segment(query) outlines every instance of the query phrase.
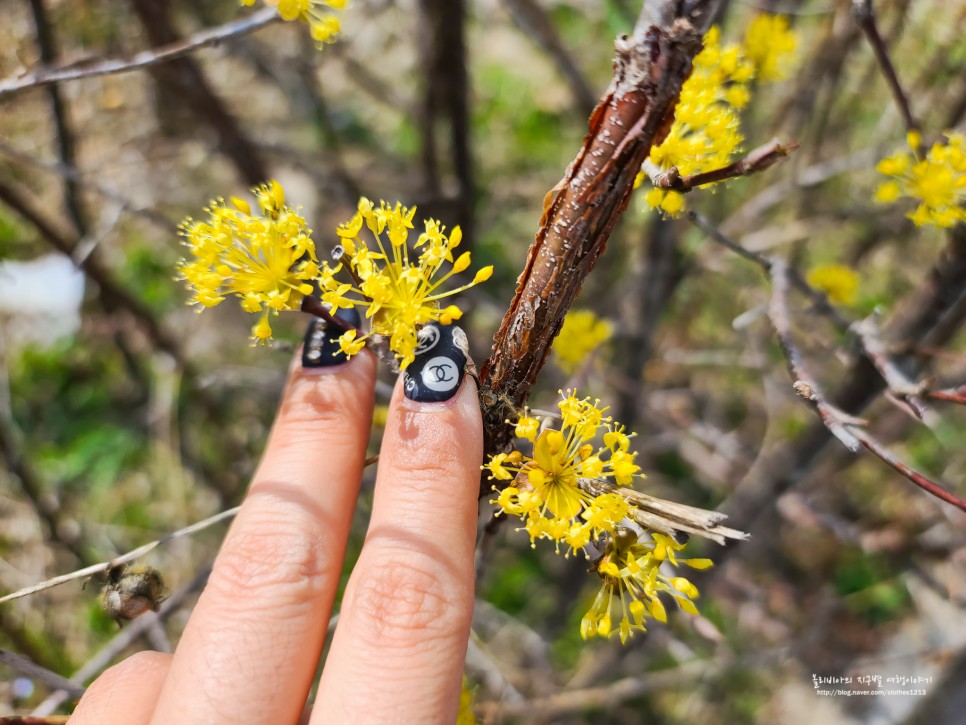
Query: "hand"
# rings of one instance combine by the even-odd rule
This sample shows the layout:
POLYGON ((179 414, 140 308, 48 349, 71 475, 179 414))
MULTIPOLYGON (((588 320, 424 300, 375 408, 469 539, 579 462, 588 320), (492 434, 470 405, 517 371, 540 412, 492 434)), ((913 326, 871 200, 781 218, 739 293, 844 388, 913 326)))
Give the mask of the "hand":
MULTIPOLYGON (((330 345, 318 327, 307 335, 307 348, 325 352, 293 369, 266 451, 241 510, 227 536, 210 577, 173 655, 143 651, 106 671, 88 689, 71 719, 72 725, 296 723, 302 714, 323 646, 342 567, 352 513, 357 498, 372 416, 376 360, 369 351, 332 367, 330 345)), ((416 357, 407 394, 398 383, 391 402, 380 458, 371 520, 365 546, 348 582, 335 635, 324 668, 310 720, 311 724, 349 722, 454 723, 474 596, 473 562, 483 430, 474 380, 466 377, 448 401, 428 403, 411 401, 405 395, 428 396, 412 381, 429 380, 439 398, 441 385, 420 374, 420 368, 439 361, 439 348, 416 357)))

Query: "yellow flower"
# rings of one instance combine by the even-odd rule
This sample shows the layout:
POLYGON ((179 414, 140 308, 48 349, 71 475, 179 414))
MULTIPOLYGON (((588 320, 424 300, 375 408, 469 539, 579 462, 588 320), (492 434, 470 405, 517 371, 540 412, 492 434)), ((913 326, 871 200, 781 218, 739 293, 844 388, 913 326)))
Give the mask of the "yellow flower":
POLYGON ((555 363, 567 374, 573 374, 583 361, 596 349, 611 338, 613 334, 613 324, 599 317, 590 310, 571 310, 567 315, 552 349, 555 363))
MULTIPOLYGON (((650 150, 649 162, 664 172, 676 166, 682 176, 711 171, 728 165, 743 142, 738 111, 747 105, 750 99, 749 83, 757 76, 761 81, 778 79, 789 54, 796 47, 795 35, 787 28, 787 20, 781 17, 762 15, 754 21, 748 31, 744 46, 736 44, 721 45, 719 27, 712 27, 704 36, 704 47, 694 60, 692 73, 682 88, 672 127, 664 141, 650 150)), ((672 218, 679 216, 685 210, 685 197, 676 191, 653 188, 645 195, 645 204, 672 218)))
MULTIPOLYGON (((300 21, 309 25, 311 37, 320 45, 335 42, 340 30, 340 19, 331 11, 336 10, 344 10, 348 0, 264 0, 267 4, 278 8, 279 16, 286 21, 300 21)), ((241 0, 243 5, 250 6, 254 4, 256 0, 241 0)))
POLYGON ((920 201, 916 209, 907 215, 917 226, 932 225, 946 229, 966 220, 966 170, 966 137, 959 133, 947 132, 947 143, 934 143, 924 158, 917 159, 916 155, 921 143, 921 137, 917 134, 910 134, 908 140, 910 151, 900 152, 879 162, 875 169, 891 179, 879 185, 874 198, 879 203, 891 203, 904 196, 920 201))
MULTIPOLYGON (((674 554, 686 546, 663 534, 651 533, 650 540, 640 541, 636 533, 626 527, 618 527, 613 533, 603 555, 596 563, 596 569, 602 584, 590 608, 581 620, 580 631, 583 638, 618 635, 624 644, 637 631, 646 631, 645 620, 651 618, 661 622, 667 622, 666 610, 659 595, 669 595, 681 609, 692 615, 699 613, 691 600, 698 596, 697 588, 685 577, 671 576, 662 571, 662 564, 677 565, 674 554), (612 606, 615 599, 620 603, 620 619, 615 629, 611 614, 612 606)), ((705 569, 712 565, 709 559, 685 559, 680 562, 696 569, 705 569)))
POLYGON ((830 301, 837 304, 850 305, 854 303, 859 280, 858 275, 848 266, 836 264, 827 264, 814 267, 808 272, 807 281, 811 286, 824 292, 830 301))
POLYGON ((568 555, 582 549, 591 540, 611 531, 627 515, 628 505, 624 497, 614 494, 592 495, 579 486, 579 479, 613 479, 618 485, 628 485, 640 469, 634 462, 635 455, 620 446, 630 438, 604 414, 608 408, 600 408, 600 400, 580 399, 571 390, 558 404, 561 414, 561 428, 539 431, 538 420, 525 414, 515 425, 518 436, 534 443, 531 457, 517 451, 493 455, 483 468, 489 471, 491 480, 513 481, 513 485, 500 491, 497 499, 490 501, 500 507, 500 513, 517 516, 523 519, 532 543, 541 537, 553 540, 558 548, 563 542, 568 555), (599 447, 588 443, 604 430, 604 445, 599 447))
POLYGON ((178 268, 180 278, 185 280, 193 296, 190 302, 205 307, 215 306, 231 295, 238 297, 244 310, 261 316, 251 331, 256 342, 271 340, 272 332, 268 317, 282 310, 298 310, 304 296, 313 293, 312 281, 319 273, 315 247, 304 219, 293 209, 285 205, 284 193, 277 181, 253 189, 261 213, 253 214, 250 205, 242 199, 232 198, 229 207, 222 198, 213 200, 207 209, 208 221, 197 221, 187 217, 179 230, 194 258, 182 260, 178 268))
POLYGON ((754 19, 745 32, 743 48, 745 56, 754 66, 757 78, 762 81, 782 80, 786 77, 797 43, 796 34, 789 29, 788 18, 779 15, 759 14, 754 19))
POLYGON ((358 336, 355 331, 346 332, 339 341, 343 351, 351 357, 371 334, 384 335, 404 370, 414 360, 418 329, 429 322, 449 324, 463 314, 454 304, 441 309, 438 302, 486 280, 492 275, 493 266, 478 270, 472 282, 453 290, 441 292, 440 288, 450 277, 467 269, 471 261, 469 251, 454 259, 453 251, 461 241, 461 228, 455 227, 447 237, 444 228, 435 220, 429 219, 411 251, 408 245, 409 233, 416 210, 397 203, 390 207, 384 200, 377 208, 369 199, 362 198, 355 215, 337 229, 342 245, 342 257, 335 267, 324 261, 319 282, 323 302, 334 309, 364 307, 371 326, 370 334, 358 336), (364 226, 376 245, 371 249, 360 235, 364 226), (452 265, 448 272, 439 274, 444 263, 452 265), (337 278, 342 271, 352 282, 337 278))

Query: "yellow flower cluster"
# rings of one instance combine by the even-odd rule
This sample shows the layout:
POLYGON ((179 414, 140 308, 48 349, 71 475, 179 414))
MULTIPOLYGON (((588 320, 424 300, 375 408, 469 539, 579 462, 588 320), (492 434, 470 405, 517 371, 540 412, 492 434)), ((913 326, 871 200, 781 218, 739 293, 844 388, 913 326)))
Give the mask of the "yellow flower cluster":
POLYGON ((963 206, 966 201, 966 137, 959 133, 947 132, 947 143, 935 143, 923 159, 918 159, 914 153, 922 146, 922 137, 916 132, 910 132, 907 140, 911 151, 897 153, 880 161, 876 168, 878 172, 892 179, 881 184, 876 191, 875 200, 882 203, 891 203, 904 196, 920 201, 916 210, 907 215, 917 226, 932 225, 942 228, 947 228, 966 221, 966 210, 963 206))
POLYGON ((571 310, 567 315, 552 349, 554 361, 567 374, 573 374, 588 355, 613 336, 613 324, 599 317, 591 310, 571 310))
POLYGON ((754 65, 756 78, 761 81, 777 81, 786 78, 789 70, 790 62, 797 47, 797 38, 795 33, 789 29, 788 19, 783 16, 763 13, 757 15, 746 30, 743 42, 743 50, 746 57, 754 65))
MULTIPOLYGON (((654 167, 663 171, 676 167, 682 176, 714 170, 728 165, 744 140, 740 130, 739 110, 747 105, 750 99, 749 85, 756 77, 763 81, 779 78, 778 72, 795 46, 795 37, 787 28, 786 19, 770 16, 759 16, 749 28, 745 45, 733 44, 721 45, 720 29, 716 25, 705 34, 703 50, 694 58, 692 73, 682 88, 679 102, 675 109, 675 120, 668 135, 661 144, 652 148, 648 162, 654 167), (781 30, 770 40, 764 31, 769 27, 781 30)), ((685 209, 684 195, 676 191, 653 187, 644 197, 648 206, 672 217, 678 217, 685 209)), ((642 172, 635 181, 639 186, 647 176, 642 172)))
POLYGON ((515 424, 516 436, 533 443, 533 456, 527 456, 518 451, 493 455, 484 468, 490 472, 489 478, 513 483, 500 491, 495 501, 503 513, 521 517, 533 543, 540 538, 546 538, 568 547, 567 554, 581 550, 593 539, 610 532, 627 515, 628 505, 624 498, 613 493, 594 496, 579 486, 580 479, 611 479, 620 486, 630 485, 640 469, 635 462, 636 453, 628 452, 630 436, 604 414, 609 407, 599 408, 600 400, 580 399, 570 390, 558 404, 562 418, 560 430, 548 429, 540 432, 540 420, 525 414, 515 424), (590 443, 601 431, 604 445, 599 448, 590 443))
POLYGON ((686 578, 662 573, 662 564, 677 565, 681 563, 696 569, 706 569, 713 565, 710 559, 676 559, 676 553, 685 547, 667 536, 652 532, 647 543, 640 542, 636 533, 629 528, 619 527, 614 533, 601 558, 596 563, 596 570, 602 581, 601 587, 590 608, 581 620, 580 631, 583 639, 618 634, 623 644, 636 631, 646 631, 644 623, 648 617, 663 622, 667 621, 666 611, 659 594, 669 594, 682 610, 692 615, 699 614, 692 600, 698 596, 697 588, 686 578), (620 601, 621 616, 618 626, 614 629, 611 609, 615 599, 620 601))
POLYGON ((808 273, 807 282, 813 287, 824 292, 830 301, 837 304, 850 305, 855 301, 856 293, 858 288, 859 278, 855 271, 848 266, 837 264, 827 264, 813 267, 808 273))
MULTIPOLYGON (((562 418, 560 429, 541 429, 540 421, 526 413, 515 422, 515 435, 534 444, 532 457, 517 450, 492 456, 485 467, 492 479, 509 483, 492 502, 500 507, 499 513, 521 518, 534 546, 537 539, 545 538, 554 541, 558 554, 563 544, 565 556, 584 550, 593 540, 608 539, 602 556, 593 563, 603 585, 581 623, 581 633, 584 639, 618 633, 624 643, 634 630, 643 631, 646 617, 666 621, 666 614, 658 595, 670 594, 684 611, 698 614, 692 601, 698 591, 687 579, 662 573, 662 564, 677 565, 676 553, 685 547, 666 534, 651 533, 644 543, 623 521, 634 518, 635 507, 617 491, 594 495, 583 481, 611 479, 616 486, 628 486, 640 475, 634 453, 629 451, 630 436, 610 418, 598 400, 582 399, 569 390, 558 404, 562 418), (619 600, 622 612, 618 626, 614 628, 610 610, 615 599, 619 600), (603 447, 590 443, 600 435, 603 447)), ((695 569, 705 569, 713 564, 709 559, 680 560, 695 569)))
POLYGON ((310 230, 298 212, 286 205, 283 188, 275 180, 253 189, 261 213, 254 213, 246 201, 233 197, 227 206, 222 198, 210 202, 207 221, 184 220, 180 231, 194 258, 181 261, 178 270, 193 294, 190 303, 211 308, 232 295, 239 297, 243 310, 261 315, 251 331, 257 343, 272 339, 269 317, 283 310, 300 310, 305 296, 312 295, 318 285, 323 301, 333 312, 340 308, 364 308, 371 327, 370 335, 353 329, 340 336, 340 348, 347 356, 358 354, 371 334, 386 336, 403 369, 413 361, 419 327, 432 321, 449 324, 463 315, 455 304, 440 309, 439 301, 488 279, 494 271, 492 265, 479 270, 471 283, 446 292, 439 289, 452 276, 466 270, 471 262, 469 251, 454 260, 453 251, 462 239, 458 226, 447 236, 438 221, 428 220, 414 247, 423 249, 411 257, 407 242, 416 209, 381 202, 378 208, 366 198, 361 199, 353 219, 337 228, 342 243, 339 263, 333 267, 326 262, 319 266, 310 230), (359 236, 364 224, 371 233, 378 249, 372 251, 359 236), (335 276, 345 268, 352 283, 339 281, 335 276), (452 265, 448 272, 436 279, 444 263, 452 265), (389 255, 381 237, 388 236, 389 255))
MULTIPOLYGON (((298 20, 309 25, 311 37, 320 45, 334 42, 341 29, 339 18, 330 11, 344 9, 348 0, 265 0, 266 4, 278 7, 279 16, 286 21, 294 21, 298 20)), ((243 5, 250 6, 254 4, 256 0, 241 0, 243 5)))
POLYGON ((230 295, 239 296, 243 310, 260 316, 252 331, 253 338, 260 342, 268 340, 272 333, 268 316, 284 309, 298 309, 303 297, 313 292, 312 282, 319 274, 315 248, 304 219, 293 209, 285 205, 284 191, 277 181, 253 189, 261 213, 254 214, 246 201, 233 197, 229 207, 222 198, 212 201, 207 209, 208 221, 196 221, 188 217, 179 230, 194 259, 181 261, 178 272, 193 293, 191 302, 206 308, 216 306, 230 295))
POLYGON ((337 229, 343 252, 341 260, 334 268, 324 261, 319 283, 323 302, 333 309, 364 307, 371 326, 369 335, 359 335, 354 329, 340 336, 340 347, 347 356, 357 354, 371 334, 385 336, 404 370, 414 360, 418 328, 434 320, 446 325, 461 317, 462 312, 455 304, 440 309, 439 301, 489 279, 493 271, 493 266, 484 267, 477 272, 472 282, 450 291, 440 292, 440 287, 451 277, 467 269, 471 262, 470 252, 466 252, 454 259, 453 252, 462 239, 460 227, 454 227, 448 236, 438 220, 428 219, 414 246, 413 257, 420 250, 414 264, 411 259, 408 241, 415 210, 397 203, 393 207, 382 201, 378 207, 363 197, 353 218, 337 229), (360 235, 365 226, 376 244, 372 249, 360 235), (336 276, 344 270, 352 283, 342 281, 336 276), (449 263, 450 270, 438 277, 443 265, 449 263))

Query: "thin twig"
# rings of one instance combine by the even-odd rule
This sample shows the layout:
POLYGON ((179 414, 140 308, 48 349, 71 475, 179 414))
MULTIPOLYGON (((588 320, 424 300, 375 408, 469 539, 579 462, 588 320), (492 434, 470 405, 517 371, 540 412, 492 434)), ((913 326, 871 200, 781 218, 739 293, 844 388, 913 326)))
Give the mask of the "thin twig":
MULTIPOLYGON (((163 602, 157 613, 149 612, 131 622, 73 673, 68 681, 75 687, 82 687, 86 682, 102 672, 121 654, 150 629, 167 619, 183 605, 191 594, 204 587, 210 573, 210 566, 204 566, 186 586, 175 592, 163 602)), ((53 692, 32 711, 32 716, 45 716, 57 710, 62 704, 73 696, 64 690, 59 689, 53 692)))
POLYGON ((882 37, 877 27, 875 15, 871 0, 853 0, 852 7, 852 13, 871 46, 884 76, 888 83, 898 106, 908 132, 919 130, 919 125, 913 116, 908 98, 903 89, 882 37))
MULTIPOLYGON (((829 431, 845 445, 853 454, 859 450, 860 444, 843 421, 848 415, 833 406, 826 400, 814 378, 807 372, 801 355, 792 337, 790 318, 787 305, 787 295, 789 283, 788 266, 780 259, 771 259, 769 267, 772 283, 772 292, 768 309, 768 314, 786 358, 786 362, 796 390, 800 396, 812 402, 829 431)), ((857 419, 851 419, 850 423, 863 423, 857 419)))
POLYGON ((958 389, 943 390, 929 391, 925 393, 925 397, 932 399, 950 402, 962 405, 966 405, 966 387, 962 387, 958 389))
POLYGON ((150 50, 137 53, 129 58, 111 59, 91 63, 86 62, 58 68, 38 67, 19 76, 0 81, 0 97, 12 93, 53 83, 110 74, 126 73, 184 56, 198 49, 219 44, 224 40, 256 31, 278 20, 275 8, 265 8, 248 17, 200 32, 186 39, 150 50))
MULTIPOLYGON (((690 211, 685 214, 689 221, 704 232, 714 241, 759 266, 768 274, 771 270, 772 259, 742 246, 730 239, 705 217, 697 212, 690 211)), ((787 269, 786 273, 792 286, 807 297, 819 312, 826 316, 843 332, 848 331, 852 323, 834 306, 830 302, 826 294, 812 287, 798 271, 793 269, 787 269)))
POLYGON ((959 498, 941 486, 915 470, 896 456, 866 431, 857 429, 852 430, 864 447, 910 481, 930 494, 955 506, 966 513, 966 500, 959 498))
POLYGON ((648 160, 643 166, 654 186, 682 193, 687 193, 700 186, 750 175, 763 171, 781 161, 798 148, 799 144, 795 142, 786 144, 775 138, 774 140, 753 150, 741 159, 719 169, 682 176, 676 166, 666 170, 661 169, 648 160))
MULTIPOLYGON (((39 592, 70 581, 91 576, 130 562, 171 541, 199 532, 219 522, 233 518, 240 510, 242 506, 236 506, 166 535, 107 561, 101 562, 67 574, 61 575, 1 597, 0 604, 39 592)), ((379 461, 379 455, 367 457, 363 465, 367 467, 379 461)))
POLYGON ((171 541, 196 533, 222 521, 232 518, 238 513, 241 507, 236 506, 166 535, 158 539, 143 545, 112 559, 77 570, 73 572, 55 577, 4 596, 0 598, 0 604, 37 593, 74 580, 90 577, 99 573, 105 572, 114 567, 130 562, 171 541))
POLYGON ((787 306, 788 268, 782 260, 772 259, 771 263, 772 293, 769 309, 769 316, 776 331, 797 393, 804 399, 812 403, 828 430, 854 453, 863 446, 913 483, 932 495, 966 512, 966 502, 906 464, 889 451, 865 429, 866 421, 852 416, 829 403, 821 389, 804 366, 803 359, 792 338, 787 306))
POLYGON ((921 421, 927 409, 920 398, 923 394, 924 386, 911 380, 893 361, 880 337, 874 316, 870 316, 864 320, 853 324, 851 329, 860 341, 864 352, 883 378, 890 392, 898 400, 905 404, 905 408, 921 421))
MULTIPOLYGON (((51 106, 59 156, 62 164, 74 166, 76 155, 76 147, 74 133, 69 120, 70 115, 60 87, 53 83, 46 90, 51 106)), ((30 0, 30 5, 36 28, 38 48, 41 62, 45 64, 52 64, 57 59, 57 49, 53 31, 47 17, 47 11, 44 0, 30 0)), ((88 231, 86 214, 77 181, 69 178, 64 178, 64 197, 69 216, 78 234, 83 237, 88 231)))
POLYGON ((536 718, 547 719, 575 711, 612 708, 626 700, 640 696, 649 692, 688 685, 692 678, 697 678, 713 669, 713 665, 706 661, 694 660, 665 671, 652 672, 642 675, 624 678, 605 686, 563 691, 546 697, 530 699, 519 703, 484 701, 475 706, 485 721, 524 716, 529 722, 536 718))
MULTIPOLYGON (((84 693, 84 688, 73 683, 66 678, 38 664, 27 658, 0 648, 0 663, 30 678, 38 680, 50 688, 66 690, 71 697, 79 698, 84 693)), ((0 723, 5 722, 0 718, 0 723)))

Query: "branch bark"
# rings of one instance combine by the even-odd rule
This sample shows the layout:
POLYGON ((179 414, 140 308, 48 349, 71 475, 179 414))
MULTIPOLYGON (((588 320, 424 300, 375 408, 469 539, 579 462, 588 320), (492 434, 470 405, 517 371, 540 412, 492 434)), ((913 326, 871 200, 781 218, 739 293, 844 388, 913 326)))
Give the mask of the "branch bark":
POLYGON ((662 141, 670 128, 681 87, 691 72, 692 60, 702 47, 701 33, 716 3, 710 1, 687 3, 654 0, 647 3, 634 36, 617 38, 613 82, 593 113, 583 145, 562 179, 545 197, 543 214, 514 298, 495 337, 493 352, 482 367, 481 384, 487 453, 498 452, 510 441, 509 429, 505 424, 508 408, 524 404, 566 315, 629 201, 635 177, 653 145, 662 141))

